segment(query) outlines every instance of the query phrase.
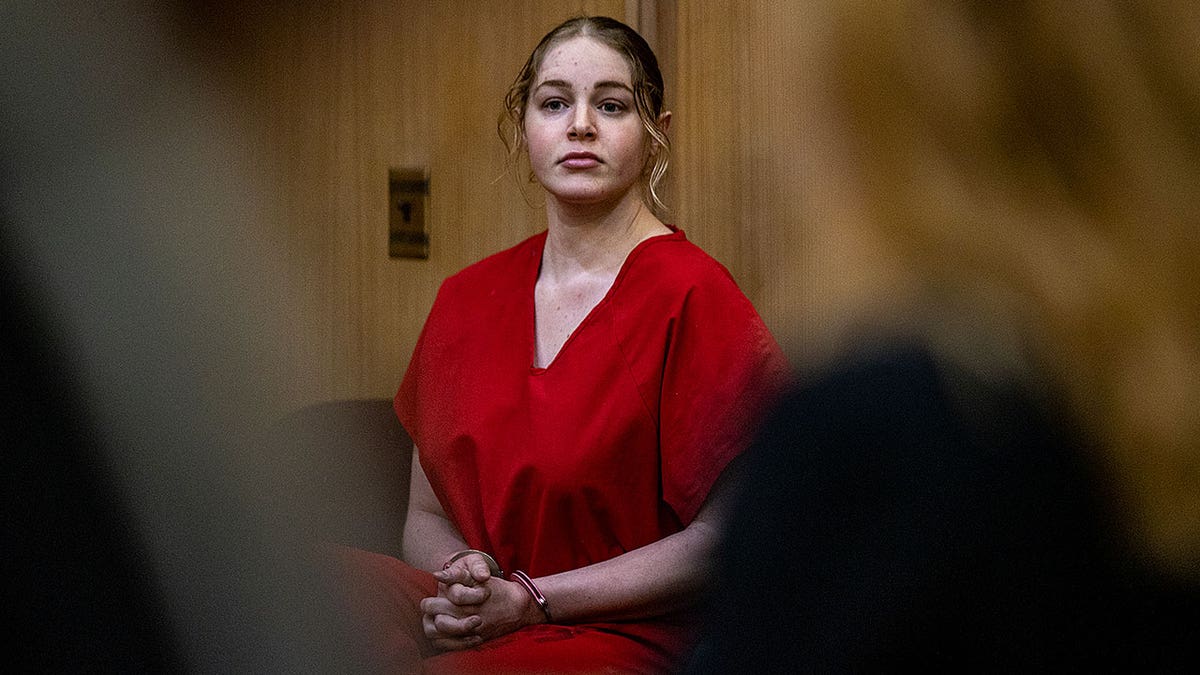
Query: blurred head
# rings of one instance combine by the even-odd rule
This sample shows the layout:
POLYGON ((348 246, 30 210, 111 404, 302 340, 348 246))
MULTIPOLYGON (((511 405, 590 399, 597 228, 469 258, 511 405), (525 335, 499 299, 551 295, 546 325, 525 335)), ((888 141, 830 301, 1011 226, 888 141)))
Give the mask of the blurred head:
POLYGON ((664 83, 656 57, 646 41, 629 26, 608 17, 577 17, 562 23, 544 36, 527 60, 506 95, 498 130, 512 158, 520 155, 529 148, 525 125, 531 95, 547 55, 557 46, 576 37, 587 37, 615 51, 629 66, 635 109, 647 139, 646 159, 641 170, 644 198, 652 207, 665 208, 656 191, 669 164, 669 144, 663 120, 664 83))
POLYGON ((757 222, 796 222, 798 261, 781 260, 780 305, 798 329, 800 346, 818 361, 859 325, 886 324, 930 332, 948 351, 992 366, 1024 351, 1067 396, 1080 425, 1099 440, 1124 480, 1134 521, 1159 552, 1195 559, 1200 552, 1200 289, 1194 269, 1200 254, 1200 134, 1200 85, 1195 46, 1200 39, 1200 16, 1188 2, 1090 2, 1086 11, 1061 3, 934 2, 863 3, 837 0, 825 4, 773 9, 764 41, 787 41, 794 79, 769 108, 796 111, 802 131, 785 154, 764 145, 763 153, 778 159, 772 174, 791 177, 777 186, 776 213, 750 213, 757 222))

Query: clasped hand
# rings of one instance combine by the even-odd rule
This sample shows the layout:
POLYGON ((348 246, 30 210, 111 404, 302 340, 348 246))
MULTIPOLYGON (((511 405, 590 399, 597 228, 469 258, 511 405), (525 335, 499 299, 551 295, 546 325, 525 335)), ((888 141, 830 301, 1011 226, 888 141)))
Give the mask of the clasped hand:
POLYGON ((530 611, 537 606, 521 585, 491 575, 488 565, 482 556, 472 554, 455 561, 446 568, 433 574, 438 582, 438 595, 421 600, 423 632, 437 650, 446 651, 470 648, 538 621, 541 612, 530 611))

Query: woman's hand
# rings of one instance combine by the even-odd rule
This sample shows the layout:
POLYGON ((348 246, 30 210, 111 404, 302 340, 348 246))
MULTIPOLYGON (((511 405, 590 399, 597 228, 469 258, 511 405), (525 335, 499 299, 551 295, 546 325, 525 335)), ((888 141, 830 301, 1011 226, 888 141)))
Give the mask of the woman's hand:
POLYGON ((471 587, 483 585, 491 578, 491 569, 486 559, 478 553, 471 553, 449 563, 442 570, 432 573, 440 584, 458 584, 471 587))
POLYGON ((490 576, 482 585, 470 586, 459 583, 439 583, 438 597, 424 599, 421 604, 425 633, 435 647, 443 651, 470 648, 492 639, 544 620, 544 616, 530 595, 520 584, 490 576))
POLYGON ((422 625, 425 636, 436 650, 443 651, 453 651, 473 647, 482 643, 483 638, 477 633, 484 619, 475 612, 475 605, 459 606, 443 595, 444 586, 439 583, 439 596, 422 599, 420 607, 423 613, 422 625))
POLYGON ((443 569, 432 573, 438 583, 438 596, 424 599, 421 604, 423 631, 434 647, 442 651, 460 650, 478 645, 483 639, 476 633, 483 620, 475 612, 476 606, 484 602, 492 593, 486 584, 491 578, 490 568, 483 556, 476 554, 469 554, 446 564, 443 569))

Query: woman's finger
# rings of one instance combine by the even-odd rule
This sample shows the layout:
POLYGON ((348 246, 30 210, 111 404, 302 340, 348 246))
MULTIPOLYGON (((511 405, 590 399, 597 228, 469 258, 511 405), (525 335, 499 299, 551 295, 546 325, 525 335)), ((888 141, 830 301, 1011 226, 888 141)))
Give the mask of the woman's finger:
POLYGON ((447 585, 455 584, 472 585, 476 583, 471 571, 467 568, 465 564, 461 564, 457 561, 448 568, 434 572, 433 576, 440 582, 447 585))
POLYGON ((444 569, 434 573, 435 578, 442 583, 457 583, 471 586, 486 583, 491 577, 491 571, 487 561, 483 556, 476 554, 470 554, 451 563, 444 569))
POLYGON ((482 619, 478 616, 472 616, 464 618, 460 618, 442 614, 425 614, 422 618, 422 628, 425 635, 428 639, 453 638, 462 638, 474 636, 482 623, 482 619))
POLYGON ((478 629, 482 623, 482 618, 476 615, 461 618, 443 614, 433 615, 433 624, 435 629, 441 636, 454 637, 463 637, 476 634, 478 629))
POLYGON ((453 584, 442 589, 440 594, 457 606, 466 606, 479 605, 488 599, 491 594, 491 590, 486 586, 468 586, 460 584, 453 584))
POLYGON ((490 568, 486 560, 481 555, 468 555, 463 560, 467 561, 467 566, 470 574, 476 584, 482 584, 487 582, 491 577, 491 573, 490 568))
POLYGON ((431 616, 440 614, 444 614, 460 618, 470 616, 473 612, 465 611, 446 597, 438 596, 425 598, 420 601, 420 608, 423 613, 431 616))

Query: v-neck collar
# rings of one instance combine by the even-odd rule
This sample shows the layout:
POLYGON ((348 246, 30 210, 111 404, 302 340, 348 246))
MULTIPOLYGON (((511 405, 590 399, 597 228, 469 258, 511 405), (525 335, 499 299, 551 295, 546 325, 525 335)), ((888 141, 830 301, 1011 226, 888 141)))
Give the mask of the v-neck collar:
POLYGON ((531 272, 527 277, 527 286, 525 290, 528 310, 526 320, 527 344, 531 374, 539 375, 548 371, 558 362, 559 358, 570 346, 576 336, 589 325, 602 306, 607 303, 617 290, 628 268, 644 248, 654 243, 665 241, 686 240, 684 232, 674 225, 666 224, 671 232, 646 238, 634 246, 626 256, 612 282, 600 300, 596 303, 573 329, 564 342, 545 366, 536 366, 537 340, 536 284, 539 277, 548 231, 543 231, 534 247, 534 262, 531 266, 531 272))

